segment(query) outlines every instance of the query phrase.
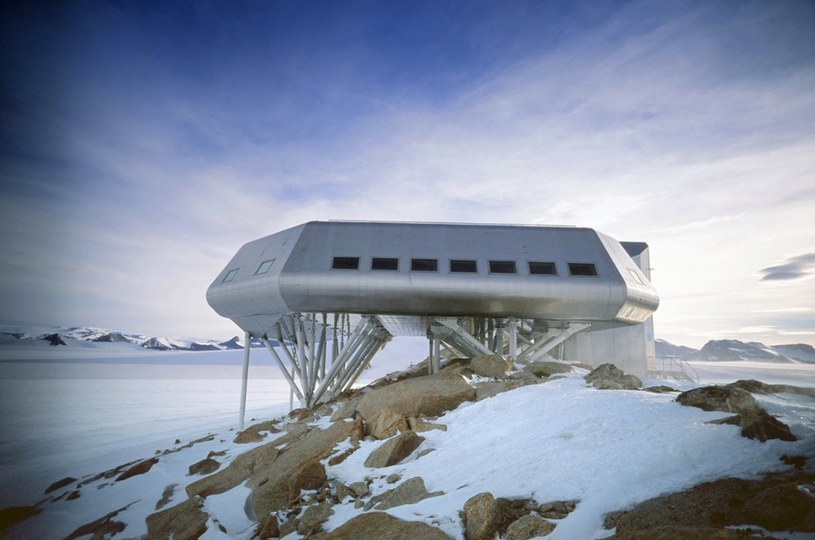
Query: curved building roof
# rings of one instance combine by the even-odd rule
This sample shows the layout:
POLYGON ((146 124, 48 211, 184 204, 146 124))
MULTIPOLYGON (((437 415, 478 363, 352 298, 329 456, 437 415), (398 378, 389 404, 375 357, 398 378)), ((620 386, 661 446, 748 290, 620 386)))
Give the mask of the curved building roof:
POLYGON ((557 321, 607 322, 631 325, 646 320, 658 306, 657 292, 620 243, 594 229, 569 227, 425 223, 339 222, 309 222, 245 244, 215 279, 207 291, 207 300, 214 310, 253 335, 263 335, 283 314, 295 312, 351 313, 412 317, 447 316, 511 317, 557 321))

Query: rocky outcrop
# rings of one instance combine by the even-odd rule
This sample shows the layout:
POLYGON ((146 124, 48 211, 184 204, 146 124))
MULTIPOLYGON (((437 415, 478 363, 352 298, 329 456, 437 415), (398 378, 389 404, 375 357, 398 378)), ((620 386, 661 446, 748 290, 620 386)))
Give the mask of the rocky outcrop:
POLYGON ((470 368, 475 374, 483 377, 498 378, 504 377, 512 367, 512 361, 498 355, 484 355, 473 358, 470 363, 470 368))
POLYGON ((378 468, 391 466, 400 462, 413 452, 425 439, 412 431, 407 431, 388 440, 378 448, 365 460, 365 467, 378 468))
POLYGON ((508 526, 505 537, 506 540, 527 540, 548 535, 555 529, 555 525, 534 514, 527 514, 514 521, 508 526))
POLYGON ((726 386, 728 387, 736 387, 747 391, 754 394, 756 393, 765 395, 777 393, 792 393, 815 398, 815 388, 807 387, 801 387, 783 384, 769 384, 759 381, 751 379, 739 380, 726 386))
POLYGON ((760 411, 760 407, 750 393, 737 387, 727 386, 708 386, 694 389, 681 393, 675 400, 683 405, 696 407, 706 411, 717 411, 737 413, 754 413, 760 411))
POLYGON ((462 514, 465 528, 464 534, 465 540, 492 540, 498 536, 505 534, 509 525, 524 514, 510 511, 510 502, 506 499, 496 499, 490 492, 483 492, 472 497, 465 503, 462 514))
POLYGON ((157 457, 140 461, 123 472, 117 477, 115 481, 122 481, 137 475, 145 474, 159 461, 157 457))
POLYGON ((428 422, 419 418, 411 417, 407 419, 408 428, 412 431, 417 432, 424 432, 434 430, 438 430, 447 431, 447 426, 443 424, 440 424, 428 422))
POLYGON ((575 509, 576 501, 554 501, 540 505, 532 499, 518 498, 514 499, 496 498, 489 492, 484 492, 470 498, 465 504, 461 514, 464 525, 464 540, 491 540, 499 536, 514 540, 523 540, 549 534, 555 529, 555 525, 542 517, 563 518, 575 509), (542 512, 549 512, 548 516, 542 512))
POLYGON ((220 463, 212 458, 206 458, 189 466, 188 471, 188 475, 205 475, 210 474, 216 471, 220 468, 220 463))
POLYGON ((810 486, 809 490, 802 488, 798 482, 793 481, 774 486, 762 491, 750 499, 744 508, 744 512, 749 518, 751 523, 773 531, 796 530, 803 528, 809 531, 815 532, 815 493, 810 486))
POLYGON ((778 439, 791 442, 797 439, 788 426, 763 410, 752 414, 737 415, 738 425, 742 428, 741 435, 745 437, 758 440, 764 442, 770 439, 778 439))
POLYGON ((556 374, 564 374, 572 371, 572 365, 560 362, 535 361, 530 363, 526 366, 525 371, 528 371, 539 377, 549 377, 556 374))
POLYGON ((760 480, 748 480, 728 478, 699 485, 689 490, 659 497, 643 502, 631 510, 607 516, 604 527, 611 528, 616 527, 617 534, 614 538, 730 538, 730 536, 717 536, 709 534, 711 530, 722 531, 725 526, 759 525, 773 531, 815 532, 815 496, 807 489, 815 480, 815 474, 798 472, 784 475, 773 475, 760 480), (668 535, 671 530, 675 536, 668 535))
POLYGON ((610 363, 606 363, 601 365, 594 369, 587 375, 584 378, 587 382, 596 388, 601 389, 638 389, 642 387, 642 383, 640 379, 634 375, 626 374, 614 365, 610 363))
POLYGON ((334 512, 331 504, 327 503, 321 503, 307 508, 304 512, 302 517, 299 522, 296 529, 298 533, 307 537, 320 531, 321 526, 334 512))
POLYGON ((401 414, 389 408, 385 408, 371 415, 366 424, 366 430, 368 434, 377 439, 382 440, 390 438, 400 432, 404 432, 408 431, 407 419, 401 414))
POLYGON ((338 443, 348 439, 355 445, 364 435, 361 419, 349 422, 337 422, 323 430, 315 430, 283 449, 274 461, 264 465, 253 474, 247 485, 252 491, 252 504, 256 515, 260 517, 283 508, 299 496, 301 489, 318 489, 326 480, 326 474, 320 460, 327 458, 338 443))
POLYGON ((208 514, 201 509, 204 503, 203 499, 199 497, 193 497, 175 506, 150 515, 146 519, 149 539, 159 540, 167 539, 180 540, 195 540, 207 530, 208 514))
POLYGON ((440 375, 423 376, 401 381, 374 390, 364 395, 360 400, 356 408, 363 418, 368 422, 382 411, 388 409, 404 418, 413 417, 436 417, 449 410, 454 409, 464 402, 473 400, 475 396, 475 390, 460 376, 440 375))
POLYGON ((365 510, 369 510, 373 508, 376 510, 385 510, 391 508, 408 504, 414 504, 427 498, 440 496, 444 494, 443 492, 428 492, 425 486, 424 481, 421 477, 415 477, 407 480, 400 484, 395 488, 373 497, 365 504, 365 510))
POLYGON ((742 428, 741 432, 742 436, 764 442, 770 439, 778 439, 788 441, 793 441, 797 440, 787 425, 768 414, 756 401, 750 393, 736 386, 711 386, 699 388, 684 392, 677 397, 676 401, 683 405, 696 407, 706 411, 736 412, 735 416, 713 421, 710 423, 737 425, 742 428))
POLYGON ((370 512, 359 515, 338 528, 328 533, 322 533, 312 536, 312 540, 400 540, 404 539, 419 540, 449 540, 449 537, 440 530, 422 522, 401 520, 383 512, 370 512))
POLYGON ((12 507, 7 507, 0 509, 0 536, 9 528, 25 520, 42 512, 42 509, 30 506, 16 506, 12 507))
POLYGON ((189 497, 199 495, 204 497, 225 492, 244 482, 258 470, 271 464, 281 452, 280 448, 292 444, 301 439, 311 432, 311 427, 296 423, 288 433, 265 445, 260 446, 239 455, 230 462, 228 466, 187 486, 186 491, 189 497))
MULTIPOLYGON (((481 401, 495 396, 501 393, 509 391, 519 387, 521 384, 515 380, 504 380, 500 381, 487 381, 479 382, 475 384, 476 393, 475 397, 475 401, 481 401)), ((539 382, 536 377, 532 376, 535 380, 535 383, 539 382)))
POLYGON ((276 420, 270 420, 272 421, 263 422, 253 425, 237 433, 237 434, 233 442, 240 444, 255 442, 259 442, 263 440, 267 432, 273 434, 281 431, 277 427, 279 422, 276 420))
POLYGON ((569 514, 575 510, 578 501, 574 500, 569 500, 565 501, 553 501, 539 505, 538 512, 542 517, 550 519, 565 519, 569 514))
POLYGON ((98 519, 79 527, 66 537, 65 540, 72 540, 88 536, 94 539, 99 538, 107 538, 112 537, 125 530, 126 524, 121 521, 117 521, 112 519, 125 510, 131 505, 128 505, 109 513, 98 519))
POLYGON ((47 494, 67 486, 77 481, 77 479, 72 477, 66 477, 52 484, 45 489, 45 494, 47 494))

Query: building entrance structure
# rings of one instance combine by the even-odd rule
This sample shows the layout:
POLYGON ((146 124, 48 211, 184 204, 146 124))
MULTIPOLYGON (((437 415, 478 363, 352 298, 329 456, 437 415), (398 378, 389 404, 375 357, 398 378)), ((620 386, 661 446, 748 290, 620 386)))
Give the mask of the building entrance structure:
MULTIPOLYGON (((207 301, 217 313, 234 321, 245 332, 246 342, 261 339, 302 405, 309 408, 332 399, 352 385, 382 347, 395 336, 428 336, 430 374, 440 369, 442 354, 470 357, 486 354, 504 354, 519 362, 534 361, 549 354, 590 363, 597 357, 614 362, 615 355, 623 359, 626 371, 644 374, 653 358, 653 329, 650 318, 660 302, 649 278, 648 245, 641 243, 622 243, 590 228, 566 227, 427 223, 353 222, 309 222, 244 244, 207 290, 207 301)), ((245 393, 250 347, 245 348, 243 398, 245 393)))

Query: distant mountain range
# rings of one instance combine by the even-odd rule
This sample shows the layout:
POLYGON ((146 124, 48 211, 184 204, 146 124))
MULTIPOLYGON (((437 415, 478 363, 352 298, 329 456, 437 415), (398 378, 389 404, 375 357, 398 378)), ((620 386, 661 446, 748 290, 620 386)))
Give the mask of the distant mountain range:
MULTIPOLYGON (((204 341, 189 340, 133 334, 92 327, 85 327, 29 328, 10 327, 0 330, 0 335, 4 336, 3 343, 12 343, 16 340, 41 340, 49 342, 53 346, 70 346, 71 341, 77 341, 103 343, 130 343, 146 349, 165 351, 171 350, 194 351, 209 351, 243 349, 243 345, 238 336, 226 341, 219 342, 214 340, 204 341)), ((252 347, 263 345, 253 340, 252 347)))
POLYGON ((656 356, 660 358, 675 357, 683 360, 702 361, 715 361, 748 360, 767 362, 790 363, 815 363, 815 348, 807 344, 792 344, 768 346, 758 342, 744 342, 737 340, 710 340, 699 350, 688 347, 675 345, 661 339, 656 339, 656 356))
MULTIPOLYGON (((128 333, 93 327, 70 327, 42 328, 0 327, 1 344, 13 343, 17 340, 43 340, 54 346, 71 346, 71 341, 78 341, 102 343, 130 343, 146 349, 165 351, 175 350, 184 351, 210 351, 243 349, 242 340, 237 336, 225 341, 210 340, 206 341, 188 340, 128 333)), ((757 342, 744 342, 737 340, 710 340, 699 350, 684 346, 673 344, 661 339, 656 339, 656 357, 661 358, 675 357, 683 360, 702 361, 750 360, 765 362, 794 363, 802 362, 815 364, 815 348, 808 344, 792 344, 768 346, 757 342)), ((262 341, 253 339, 251 343, 252 347, 263 347, 262 341)))

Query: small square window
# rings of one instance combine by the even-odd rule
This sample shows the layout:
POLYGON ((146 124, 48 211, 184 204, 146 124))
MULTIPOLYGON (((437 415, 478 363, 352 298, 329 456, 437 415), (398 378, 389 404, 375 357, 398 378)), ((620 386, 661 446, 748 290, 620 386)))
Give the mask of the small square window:
POLYGON ((359 267, 359 257, 333 257, 332 269, 340 269, 357 270, 359 267))
POLYGON ((434 272, 438 270, 438 263, 437 259, 411 259, 411 271, 432 271, 434 272))
POLYGON ((261 263, 255 273, 255 275, 259 275, 268 273, 268 272, 272 266, 276 259, 272 259, 266 260, 261 263))
POLYGON ((391 270, 395 271, 399 269, 398 268, 399 258, 381 258, 375 257, 373 259, 372 257, 371 270, 391 270))
POLYGON ((557 275, 555 263, 551 262, 537 262, 529 261, 529 273, 533 275, 557 275))
POLYGON ((457 273, 477 273, 477 262, 474 260, 450 260, 450 272, 457 273))
POLYGON ((575 276, 597 276, 596 268, 594 264, 586 263, 568 263, 570 275, 575 276))
POLYGON ((517 273, 515 261, 497 260, 490 260, 489 263, 490 273, 495 273, 512 274, 517 273))
POLYGON ((239 269, 231 269, 226 275, 222 281, 222 283, 230 282, 234 279, 237 274, 239 269))

